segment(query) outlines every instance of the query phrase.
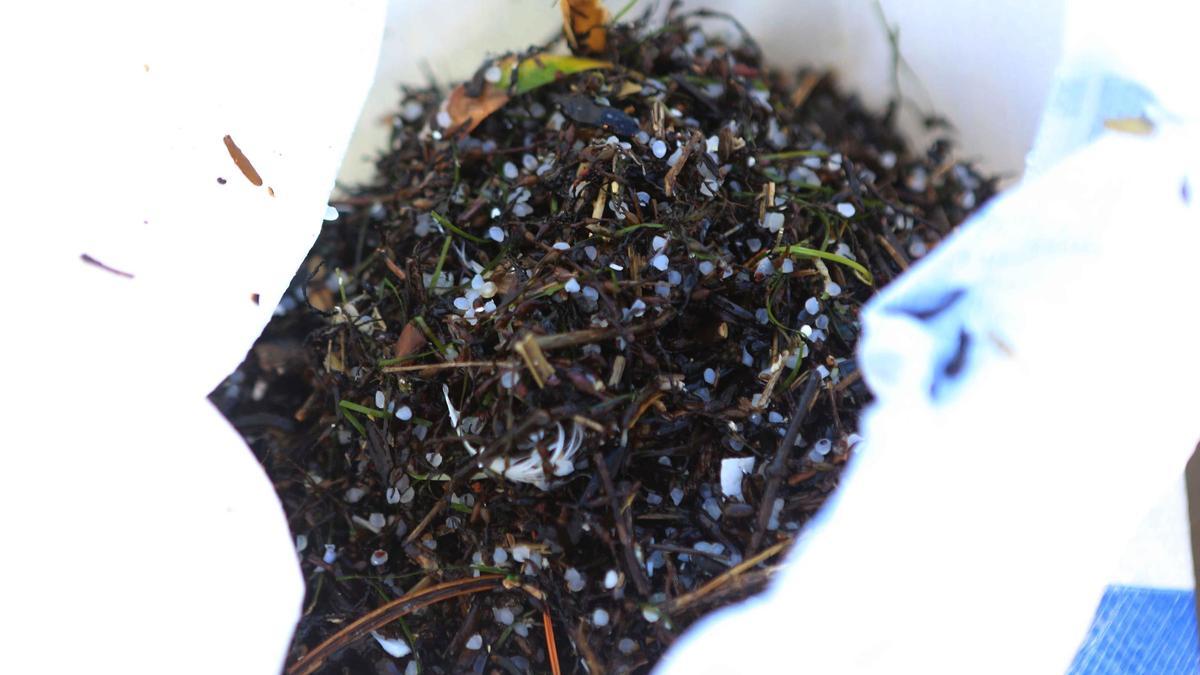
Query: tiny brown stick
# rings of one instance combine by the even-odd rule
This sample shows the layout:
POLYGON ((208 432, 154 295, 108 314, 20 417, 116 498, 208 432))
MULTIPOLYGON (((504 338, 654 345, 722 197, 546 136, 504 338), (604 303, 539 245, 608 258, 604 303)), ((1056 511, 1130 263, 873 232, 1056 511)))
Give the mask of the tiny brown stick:
POLYGON ((800 428, 818 392, 820 379, 815 373, 810 373, 804 389, 794 410, 787 430, 777 449, 772 461, 766 472, 767 480, 760 505, 755 530, 752 535, 749 550, 754 551, 758 549, 765 534, 775 499, 786 468, 786 462, 800 428))
POLYGON ((625 561, 629 574, 642 597, 650 594, 649 582, 642 567, 637 560, 630 534, 625 526, 625 519, 606 463, 601 453, 597 452, 593 456, 593 462, 601 478, 613 516, 618 538, 622 545, 625 561))

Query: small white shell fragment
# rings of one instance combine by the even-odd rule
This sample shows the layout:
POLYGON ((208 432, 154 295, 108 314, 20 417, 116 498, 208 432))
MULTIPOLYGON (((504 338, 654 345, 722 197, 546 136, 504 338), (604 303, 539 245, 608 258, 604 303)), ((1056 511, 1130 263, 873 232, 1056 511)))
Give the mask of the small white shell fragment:
POLYGON ((656 269, 660 271, 666 271, 670 265, 670 259, 664 254, 661 253, 654 256, 651 261, 651 265, 656 269))
POLYGON ((831 281, 826 284, 826 292, 832 297, 839 296, 842 290, 839 284, 831 281))
POLYGON ((509 370, 501 373, 500 383, 503 388, 510 389, 517 385, 520 379, 519 373, 509 370))
POLYGON ((784 420, 783 415, 776 411, 772 411, 768 413, 768 421, 773 424, 781 424, 784 420))
POLYGON ((637 649, 637 645, 635 641, 629 638, 622 638, 618 644, 618 648, 621 653, 626 655, 630 655, 637 649))
POLYGON ((386 405, 385 395, 382 391, 378 390, 375 393, 374 400, 376 408, 380 409, 384 409, 386 405))
POLYGON ((505 238, 505 232, 500 226, 491 226, 488 230, 488 234, 489 238, 498 243, 503 242, 505 238))
POLYGON ((779 232, 783 227, 785 220, 784 214, 776 212, 768 212, 763 219, 763 227, 773 233, 779 232))
POLYGON ((502 72, 499 66, 493 65, 485 70, 484 75, 484 79, 488 82, 494 84, 500 82, 502 76, 502 72))
POLYGON ((387 638, 376 631, 372 631, 371 634, 383 649, 391 656, 395 658, 402 658, 411 654, 411 649, 403 638, 387 638))
POLYGON ((716 382, 717 375, 716 371, 712 368, 706 368, 703 374, 703 378, 706 383, 713 386, 716 382))
POLYGON ((386 523, 386 518, 381 512, 374 512, 369 515, 368 522, 371 526, 377 530, 382 529, 386 523))
POLYGON ((561 251, 567 251, 571 249, 570 244, 569 243, 561 241, 553 243, 552 248, 561 251))
POLYGON ((335 207, 331 205, 327 205, 327 208, 323 217, 323 221, 333 221, 337 220, 339 216, 339 212, 335 207))
POLYGON ((741 457, 737 458, 724 458, 721 463, 720 480, 722 493, 727 497, 739 500, 743 500, 742 489, 742 477, 753 472, 756 461, 754 457, 741 457))
POLYGON ((592 615, 592 624, 598 627, 605 627, 609 622, 609 615, 607 611, 602 608, 596 608, 592 615))
POLYGON ((361 500, 366 495, 366 491, 363 487, 355 486, 348 489, 347 490, 344 495, 344 499, 347 503, 354 504, 361 500))
POLYGON ((652 240, 652 251, 660 251, 665 248, 668 242, 668 238, 660 235, 655 235, 652 240))
POLYGON ((388 561, 389 557, 388 553, 380 548, 371 553, 370 562, 373 566, 382 566, 388 561))
POLYGON ((401 494, 399 490, 394 485, 386 489, 385 497, 388 504, 393 504, 399 503, 401 494))
POLYGON ((776 498, 772 505, 772 510, 768 520, 767 529, 770 530, 777 530, 779 526, 778 518, 783 508, 785 503, 783 498, 776 498))
POLYGON ((396 416, 399 420, 403 421, 407 421, 413 418, 413 413, 412 409, 409 406, 405 405, 396 410, 396 416))
POLYGON ((836 205, 836 209, 839 214, 840 215, 845 218, 852 218, 856 213, 856 209, 853 204, 846 202, 841 202, 836 205))
POLYGON ((648 622, 653 623, 658 621, 661 617, 661 612, 657 607, 647 606, 642 609, 643 618, 648 622))
POLYGON ((338 556, 336 544, 326 544, 324 553, 322 559, 325 564, 333 564, 336 560, 338 556))
POLYGON ((519 171, 517 167, 513 162, 509 161, 504 163, 502 170, 504 177, 508 180, 514 180, 519 176, 519 171))
POLYGON ((715 264, 708 260, 704 260, 699 263, 698 268, 701 274, 706 276, 710 274, 715 270, 715 264))
POLYGON ((465 645, 466 648, 473 651, 481 648, 483 644, 483 640, 481 634, 475 633, 467 641, 465 645))
POLYGON ((832 448, 832 441, 826 437, 814 442, 812 450, 816 453, 823 457, 829 454, 832 448))
POLYGON ((492 558, 494 563, 498 566, 506 564, 508 560, 508 553, 504 548, 497 546, 494 550, 492 558))
POLYGON ((513 560, 517 562, 524 562, 530 558, 531 554, 531 548, 527 545, 519 544, 514 546, 511 551, 513 560))
POLYGON ((670 497, 673 503, 677 506, 679 506, 684 496, 684 492, 681 488, 677 487, 673 487, 670 492, 670 497))
POLYGON ((505 607, 501 607, 499 608, 494 608, 493 613, 497 622, 503 625, 512 625, 515 619, 512 609, 505 607))
POLYGON ((586 583, 581 573, 576 569, 572 567, 565 570, 564 575, 569 590, 573 592, 579 592, 585 587, 586 583))
POLYGON ((655 139, 651 144, 651 151, 655 157, 661 159, 666 155, 667 147, 665 142, 660 139, 655 139))
POLYGON ((301 534, 296 535, 295 540, 295 549, 298 553, 302 552, 307 548, 308 540, 307 535, 301 534))
POLYGON ((722 514, 720 507, 715 498, 709 497, 702 502, 702 507, 709 517, 715 520, 719 520, 722 514))
POLYGON ((512 212, 515 217, 522 218, 530 215, 533 211, 533 207, 523 201, 514 205, 512 212))
POLYGON ((615 569, 611 569, 606 572, 604 579, 604 587, 610 590, 616 587, 619 581, 619 576, 615 569))
POLYGON ((564 289, 567 293, 574 294, 580 292, 581 286, 576 278, 572 277, 564 284, 564 289))

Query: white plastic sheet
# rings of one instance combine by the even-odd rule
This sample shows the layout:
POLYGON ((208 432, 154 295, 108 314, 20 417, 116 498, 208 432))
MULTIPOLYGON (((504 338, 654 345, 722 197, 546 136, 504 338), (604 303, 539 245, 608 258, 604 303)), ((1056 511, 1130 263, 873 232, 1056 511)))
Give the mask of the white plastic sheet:
POLYGON ((110 670, 125 672, 278 672, 298 615, 303 589, 288 528, 271 485, 240 437, 205 400, 206 394, 240 362, 319 230, 328 194, 373 72, 382 27, 383 3, 364 0, 305 6, 286 2, 217 2, 185 5, 129 2, 103 6, 45 3, 3 9, 5 80, 5 294, 5 470, 0 505, 8 550, 4 565, 5 613, 18 631, 5 640, 5 669, 14 672, 110 670), (235 167, 222 139, 231 134, 265 182, 256 187, 235 167), (85 254, 122 274, 82 261, 85 254))

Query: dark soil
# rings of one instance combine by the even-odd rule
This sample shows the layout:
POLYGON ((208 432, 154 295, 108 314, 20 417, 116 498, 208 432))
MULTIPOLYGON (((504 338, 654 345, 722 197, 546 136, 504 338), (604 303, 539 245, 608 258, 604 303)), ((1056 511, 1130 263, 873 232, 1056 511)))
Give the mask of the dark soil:
POLYGON ((860 306, 993 194, 995 184, 956 159, 948 142, 912 154, 887 119, 868 112, 824 74, 771 72, 752 42, 733 45, 706 38, 686 16, 661 25, 613 28, 605 57, 618 67, 573 74, 512 99, 466 136, 438 123, 439 89, 405 92, 392 143, 378 163, 378 180, 341 204, 249 358, 211 397, 246 438, 274 482, 295 534, 308 593, 288 664, 296 670, 319 665, 327 672, 527 673, 604 673, 647 672, 680 632, 705 612, 754 594, 770 579, 790 541, 834 488, 853 447, 858 413, 871 398, 853 364, 860 306), (320 654, 313 649, 371 611, 404 596, 428 602, 378 631, 405 640, 414 654, 397 660, 361 630, 320 654), (726 458, 753 458, 738 499, 724 494, 719 476, 726 458), (563 456, 574 434, 582 441, 572 458, 563 456), (543 617, 551 622, 555 655, 549 650, 543 617), (515 482, 496 474, 507 469, 529 482, 515 482), (474 577, 473 586, 439 586, 474 577))

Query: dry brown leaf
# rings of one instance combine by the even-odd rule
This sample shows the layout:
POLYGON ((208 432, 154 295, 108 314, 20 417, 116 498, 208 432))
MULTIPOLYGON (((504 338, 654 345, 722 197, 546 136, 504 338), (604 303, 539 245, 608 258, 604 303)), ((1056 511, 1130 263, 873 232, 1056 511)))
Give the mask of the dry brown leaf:
POLYGON ((603 52, 606 46, 606 25, 611 17, 601 0, 559 0, 563 18, 564 32, 573 49, 587 53, 596 53, 603 52))
POLYGON ((485 82, 479 96, 475 97, 469 95, 466 85, 460 85, 452 91, 440 109, 449 115, 448 131, 470 133, 488 116, 504 106, 512 94, 521 94, 554 82, 560 77, 592 69, 612 67, 610 62, 568 55, 537 54, 517 61, 513 56, 502 59, 494 65, 500 69, 499 82, 485 82))
POLYGON ((409 322, 404 327, 397 341, 394 346, 394 357, 398 359, 414 354, 426 344, 426 337, 415 323, 409 322))
POLYGON ((443 105, 443 110, 449 114, 450 118, 449 129, 470 133, 488 116, 505 105, 510 98, 505 90, 488 83, 484 87, 479 97, 472 97, 467 93, 466 86, 461 84, 453 89, 443 105))

